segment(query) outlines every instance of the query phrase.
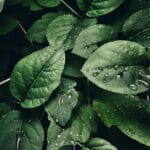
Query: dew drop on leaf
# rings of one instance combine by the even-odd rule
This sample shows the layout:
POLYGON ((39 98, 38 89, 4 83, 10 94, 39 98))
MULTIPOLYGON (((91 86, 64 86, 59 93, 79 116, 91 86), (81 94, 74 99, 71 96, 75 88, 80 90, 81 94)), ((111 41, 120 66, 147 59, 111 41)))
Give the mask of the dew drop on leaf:
POLYGON ((94 72, 92 75, 94 76, 92 77, 96 77, 100 74, 98 72, 94 72))
POLYGON ((136 91, 138 90, 138 86, 135 84, 130 84, 128 85, 131 90, 136 91))

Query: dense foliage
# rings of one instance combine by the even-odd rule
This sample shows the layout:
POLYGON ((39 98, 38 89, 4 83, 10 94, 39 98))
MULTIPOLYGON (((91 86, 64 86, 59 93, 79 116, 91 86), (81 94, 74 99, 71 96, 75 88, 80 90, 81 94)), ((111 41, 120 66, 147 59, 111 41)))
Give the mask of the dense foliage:
POLYGON ((150 0, 0 0, 0 95, 0 149, 3 150, 102 150, 147 150, 150 148, 150 100, 149 96, 150 92, 150 31, 150 0))

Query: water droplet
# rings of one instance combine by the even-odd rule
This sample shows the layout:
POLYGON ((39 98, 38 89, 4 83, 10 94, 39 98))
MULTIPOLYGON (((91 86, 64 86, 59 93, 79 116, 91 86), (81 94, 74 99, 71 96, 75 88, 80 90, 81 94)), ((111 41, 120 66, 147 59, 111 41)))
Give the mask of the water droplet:
POLYGON ((49 139, 48 142, 47 140, 48 144, 50 143, 49 139))
POLYGON ((99 72, 95 72, 91 75, 93 75, 93 77, 97 77, 99 74, 99 72))
POLYGON ((31 120, 28 120, 29 123, 31 123, 31 120))
POLYGON ((60 122, 57 120, 59 119, 54 120, 56 121, 56 123, 60 122))
POLYGON ((55 143, 56 146, 58 146, 58 143, 55 143))
POLYGON ((134 91, 137 91, 138 90, 138 86, 135 84, 129 84, 129 88, 134 91))
POLYGON ((102 71, 105 70, 101 67, 97 67, 98 70, 102 71))
POLYGON ((117 78, 121 78, 121 75, 117 74, 119 75, 116 75, 117 78))
POLYGON ((70 95, 68 95, 68 98, 71 99, 73 97, 70 95))
POLYGON ((89 119, 92 119, 92 116, 90 114, 89 119))
POLYGON ((60 138, 61 136, 62 135, 57 135, 57 138, 60 138))
POLYGON ((90 46, 85 46, 84 49, 88 49, 89 47, 90 46))
POLYGON ((70 135, 72 135, 72 132, 70 132, 70 135))
POLYGON ((77 137, 79 137, 79 134, 76 134, 77 137))
POLYGON ((5 118, 5 115, 2 115, 2 118, 5 118))
POLYGON ((130 69, 127 67, 125 67, 124 70, 127 71, 130 69))
POLYGON ((120 67, 117 65, 115 65, 114 68, 116 70, 120 67))

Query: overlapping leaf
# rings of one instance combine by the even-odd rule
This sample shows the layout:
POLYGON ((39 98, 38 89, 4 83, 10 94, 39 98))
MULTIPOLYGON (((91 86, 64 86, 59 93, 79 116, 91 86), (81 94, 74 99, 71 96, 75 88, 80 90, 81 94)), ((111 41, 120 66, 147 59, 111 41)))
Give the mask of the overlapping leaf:
POLYGON ((148 146, 150 146, 150 138, 149 140, 150 134, 150 113, 146 110, 149 108, 150 104, 148 101, 144 100, 140 100, 131 96, 119 95, 108 93, 104 96, 101 96, 101 99, 94 101, 94 107, 97 112, 99 116, 105 124, 109 127, 113 126, 114 125, 118 127, 122 132, 131 138, 139 142, 148 146))
POLYGON ((104 15, 109 13, 116 9, 116 8, 124 2, 124 0, 86 0, 88 1, 84 0, 77 0, 77 3, 79 7, 82 11, 86 11, 87 16, 92 17, 96 17, 104 15))
POLYGON ((52 92, 56 89, 60 82, 61 74, 63 70, 65 61, 65 58, 63 50, 59 49, 55 49, 54 47, 47 47, 35 52, 19 61, 17 65, 15 67, 12 74, 11 78, 10 89, 13 96, 18 99, 18 100, 21 104, 22 107, 29 108, 33 108, 39 106, 47 101, 52 92))
POLYGON ((2 11, 4 3, 4 0, 0 0, 0 13, 2 11))
POLYGON ((62 0, 37 0, 37 1, 41 6, 48 7, 55 7, 59 5, 61 1, 62 0))
POLYGON ((96 19, 91 19, 79 20, 75 17, 70 15, 65 15, 63 16, 57 17, 56 19, 52 21, 52 23, 48 26, 47 33, 47 39, 50 45, 59 46, 63 46, 65 51, 73 48, 75 40, 77 36, 80 32, 81 31, 85 28, 94 24, 96 24, 96 19))
POLYGON ((106 44, 99 48, 92 54, 90 56, 84 65, 82 69, 82 71, 87 78, 99 87, 109 91, 126 94, 135 94, 144 92, 148 90, 149 88, 149 69, 147 68, 145 64, 147 60, 146 53, 146 49, 142 46, 137 43, 127 41, 118 41, 110 42, 106 44))

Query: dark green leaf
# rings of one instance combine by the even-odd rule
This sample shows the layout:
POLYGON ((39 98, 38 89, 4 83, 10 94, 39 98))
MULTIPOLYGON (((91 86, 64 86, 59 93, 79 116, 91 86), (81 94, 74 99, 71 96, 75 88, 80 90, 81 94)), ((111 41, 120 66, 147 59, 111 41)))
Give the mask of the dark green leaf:
POLYGON ((131 138, 139 142, 148 146, 150 146, 150 138, 149 140, 150 134, 150 114, 146 111, 148 107, 150 104, 148 101, 144 100, 140 100, 131 96, 120 95, 107 93, 105 96, 101 96, 101 99, 99 100, 94 101, 94 107, 97 112, 99 116, 105 124, 109 127, 113 126, 114 125, 118 127, 122 132, 131 138))
POLYGON ((19 61, 17 65, 15 67, 12 74, 11 78, 10 89, 13 96, 18 99, 18 100, 21 104, 22 107, 27 108, 33 108, 41 105, 48 100, 48 99, 52 92, 56 89, 60 82, 61 74, 63 70, 65 61, 64 51, 60 49, 56 49, 52 47, 47 47, 35 52, 19 61))
POLYGON ((91 26, 82 31, 78 36, 75 42, 75 45, 72 52, 73 53, 84 58, 87 58, 92 52, 98 48, 98 46, 108 41, 110 41, 117 38, 117 34, 115 30, 116 29, 111 28, 110 26, 104 25, 95 25, 91 26))
POLYGON ((137 43, 127 41, 123 41, 119 40, 121 41, 108 42, 110 43, 105 44, 99 48, 91 55, 90 56, 84 65, 82 69, 82 71, 86 77, 96 85, 99 87, 112 92, 127 94, 135 94, 144 92, 148 90, 149 88, 149 81, 145 80, 143 76, 147 76, 147 78, 149 78, 148 76, 149 72, 148 67, 144 66, 144 64, 146 60, 146 52, 145 48, 137 43))
POLYGON ((37 0, 37 1, 41 6, 48 7, 55 7, 59 5, 61 1, 62 0, 37 0))
POLYGON ((94 24, 96 24, 96 19, 91 19, 79 20, 73 16, 69 15, 66 15, 58 17, 56 19, 52 21, 52 23, 48 26, 47 33, 47 39, 50 45, 64 46, 64 50, 68 50, 73 48, 75 40, 78 34, 85 28, 94 24))

